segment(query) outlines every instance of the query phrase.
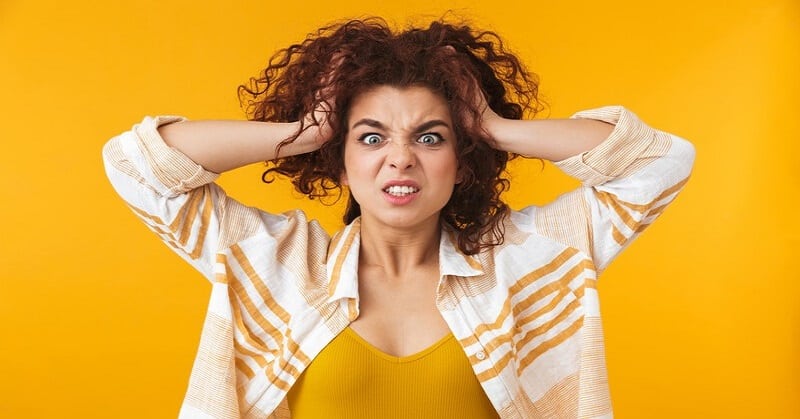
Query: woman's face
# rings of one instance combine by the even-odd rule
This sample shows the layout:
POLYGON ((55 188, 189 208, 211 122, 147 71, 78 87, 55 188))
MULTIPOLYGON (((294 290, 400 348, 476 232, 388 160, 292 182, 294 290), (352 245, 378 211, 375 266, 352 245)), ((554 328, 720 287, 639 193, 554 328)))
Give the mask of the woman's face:
POLYGON ((344 157, 345 170, 340 181, 349 186, 351 193, 360 206, 363 222, 376 222, 387 227, 412 228, 439 222, 439 213, 450 198, 456 183, 458 165, 455 152, 455 137, 449 108, 444 98, 421 86, 398 88, 387 86, 378 86, 355 97, 349 112, 344 157))

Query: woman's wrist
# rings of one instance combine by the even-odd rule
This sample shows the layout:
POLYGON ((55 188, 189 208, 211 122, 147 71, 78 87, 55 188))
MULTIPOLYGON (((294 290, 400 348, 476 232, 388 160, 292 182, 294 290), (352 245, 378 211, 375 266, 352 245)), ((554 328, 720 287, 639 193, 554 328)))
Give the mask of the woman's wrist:
POLYGON ((602 142, 610 133, 614 126, 600 121, 584 119, 552 119, 530 120, 516 120, 501 118, 494 118, 487 120, 485 128, 495 142, 494 148, 527 157, 541 158, 552 161, 559 161, 592 149, 602 142))
POLYGON ((300 132, 301 126, 300 121, 291 123, 292 129, 292 135, 298 134, 292 143, 286 145, 286 151, 280 151, 281 157, 286 157, 289 155, 303 154, 315 151, 321 147, 328 138, 327 130, 324 125, 312 125, 306 122, 300 132), (291 151, 287 156, 287 151, 291 151))
POLYGON ((492 146, 496 149, 529 157, 535 157, 532 153, 531 143, 533 140, 532 136, 535 131, 525 126, 534 121, 527 121, 507 119, 495 114, 495 115, 484 118, 483 123, 484 129, 494 141, 492 146))

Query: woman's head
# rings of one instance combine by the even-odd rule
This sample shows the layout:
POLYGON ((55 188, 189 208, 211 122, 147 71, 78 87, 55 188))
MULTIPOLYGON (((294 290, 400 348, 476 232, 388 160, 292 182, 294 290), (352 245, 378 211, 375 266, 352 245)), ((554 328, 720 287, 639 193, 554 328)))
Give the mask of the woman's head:
MULTIPOLYGON (((250 85, 240 87, 241 99, 247 103, 251 119, 281 122, 301 120, 326 101, 335 110, 326 121, 333 133, 331 139, 315 152, 279 159, 264 174, 275 172, 291 177, 296 189, 312 198, 338 194, 341 189, 341 175, 344 171, 344 145, 348 130, 347 122, 352 104, 359 96, 380 86, 389 86, 397 88, 424 87, 445 100, 450 110, 459 180, 440 214, 441 221, 456 232, 458 246, 464 253, 472 253, 502 241, 501 221, 509 209, 498 197, 509 184, 502 176, 510 154, 491 148, 492 141, 479 125, 481 112, 475 98, 484 95, 489 106, 502 117, 520 119, 525 111, 533 113, 538 110, 536 78, 525 71, 517 58, 504 50, 500 39, 492 32, 476 33, 466 26, 457 26, 437 21, 426 27, 393 32, 383 20, 373 19, 351 21, 322 29, 302 42, 278 52, 260 77, 252 79, 250 85)), ((360 215, 360 206, 351 195, 344 219, 348 222, 360 215)), ((314 125, 322 121, 310 121, 314 125)))
POLYGON ((456 154, 456 137, 448 104, 444 98, 424 86, 395 87, 387 85, 381 85, 357 95, 348 111, 347 130, 344 147, 344 171, 338 180, 349 188, 351 198, 359 204, 363 225, 368 222, 375 227, 407 230, 419 227, 439 225, 441 211, 451 199, 456 184, 460 182, 456 154))

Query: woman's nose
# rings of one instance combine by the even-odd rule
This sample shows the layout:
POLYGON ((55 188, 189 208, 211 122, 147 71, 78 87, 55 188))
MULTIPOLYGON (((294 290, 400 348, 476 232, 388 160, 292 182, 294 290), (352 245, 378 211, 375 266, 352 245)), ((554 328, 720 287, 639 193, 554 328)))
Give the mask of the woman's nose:
POLYGON ((411 168, 415 165, 416 161, 411 145, 404 142, 391 142, 389 146, 387 160, 391 167, 403 170, 411 168))

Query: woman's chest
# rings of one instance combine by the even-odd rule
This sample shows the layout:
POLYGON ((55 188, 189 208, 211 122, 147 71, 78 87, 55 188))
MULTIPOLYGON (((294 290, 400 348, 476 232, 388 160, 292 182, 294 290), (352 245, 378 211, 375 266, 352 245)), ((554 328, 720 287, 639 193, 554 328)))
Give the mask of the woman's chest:
POLYGON ((432 270, 415 272, 414 277, 404 278, 387 278, 378 270, 364 269, 359 274, 359 316, 350 325, 355 332, 369 343, 386 353, 395 356, 405 356, 421 351, 441 339, 450 332, 436 305, 436 293, 438 282, 438 271, 432 270))

